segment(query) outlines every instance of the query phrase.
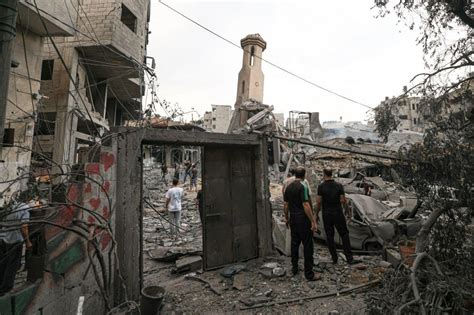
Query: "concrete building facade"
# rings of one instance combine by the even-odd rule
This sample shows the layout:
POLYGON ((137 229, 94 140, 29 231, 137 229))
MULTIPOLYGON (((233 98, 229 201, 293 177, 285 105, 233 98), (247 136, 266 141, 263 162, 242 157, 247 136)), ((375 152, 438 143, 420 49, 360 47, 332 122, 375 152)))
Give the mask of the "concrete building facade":
POLYGON ((208 131, 219 133, 226 133, 228 129, 233 113, 232 107, 229 105, 212 105, 212 110, 204 113, 203 122, 203 127, 208 131))
POLYGON ((103 135, 113 126, 121 125, 126 121, 140 118, 141 98, 144 92, 143 78, 144 74, 144 64, 148 39, 148 24, 150 16, 150 0, 102 0, 98 1, 82 0, 75 3, 75 9, 79 13, 76 20, 76 30, 73 38, 62 38, 54 37, 48 42, 43 55, 43 69, 49 69, 49 75, 42 76, 40 92, 46 96, 39 111, 48 123, 41 126, 37 135, 39 147, 58 165, 74 165, 78 160, 77 152, 80 148, 93 146, 102 141, 103 135))
POLYGON ((66 10, 71 9, 71 0, 37 0, 36 3, 41 15, 41 19, 36 8, 31 2, 23 0, 18 3, 17 29, 16 35, 13 39, 12 64, 7 97, 8 99, 5 118, 5 145, 0 150, 0 156, 2 171, 0 177, 0 206, 9 199, 12 193, 26 188, 29 176, 35 129, 41 118, 37 115, 41 102, 40 88, 42 72, 42 56, 45 38, 49 35, 64 37, 73 36, 73 29, 69 25, 77 14, 73 11, 68 15, 66 10), (68 25, 58 22, 58 19, 63 20, 68 25), (48 14, 41 14, 47 10, 48 14))
MULTIPOLYGON (((423 132, 424 128, 420 105, 420 97, 404 97, 399 101, 398 105, 398 118, 400 122, 397 128, 399 131, 403 130, 407 130, 417 132, 423 132)), ((388 102, 392 102, 397 98, 390 98, 386 97, 384 101, 381 102, 381 104, 385 104, 388 102)))

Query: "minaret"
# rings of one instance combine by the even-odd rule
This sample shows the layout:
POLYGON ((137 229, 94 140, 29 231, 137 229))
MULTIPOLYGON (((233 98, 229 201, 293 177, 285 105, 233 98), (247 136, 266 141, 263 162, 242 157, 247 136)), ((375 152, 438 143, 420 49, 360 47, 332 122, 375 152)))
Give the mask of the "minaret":
POLYGON ((266 47, 266 41, 258 34, 250 34, 241 40, 241 46, 244 51, 242 68, 239 73, 238 82, 236 103, 235 104, 235 108, 239 108, 242 103, 251 99, 253 99, 263 104, 263 98, 264 76, 261 67, 262 63, 261 56, 266 47))

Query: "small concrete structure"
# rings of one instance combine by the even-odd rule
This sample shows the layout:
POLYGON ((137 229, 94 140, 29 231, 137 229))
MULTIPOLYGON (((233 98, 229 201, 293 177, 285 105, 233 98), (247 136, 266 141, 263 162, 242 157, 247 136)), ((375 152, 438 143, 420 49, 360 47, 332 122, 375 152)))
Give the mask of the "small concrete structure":
MULTIPOLYGON (((113 130, 114 147, 117 153, 117 178, 121 178, 117 183, 115 234, 117 245, 117 255, 120 262, 120 271, 127 289, 129 299, 138 299, 143 282, 142 257, 142 145, 184 145, 201 146, 203 151, 202 169, 204 210, 203 217, 203 268, 207 270, 220 267, 226 264, 268 255, 273 252, 271 207, 269 202, 267 141, 265 137, 253 134, 240 135, 196 132, 190 131, 118 127, 113 130)), ((115 296, 117 303, 125 299, 123 287, 117 278, 115 296)))

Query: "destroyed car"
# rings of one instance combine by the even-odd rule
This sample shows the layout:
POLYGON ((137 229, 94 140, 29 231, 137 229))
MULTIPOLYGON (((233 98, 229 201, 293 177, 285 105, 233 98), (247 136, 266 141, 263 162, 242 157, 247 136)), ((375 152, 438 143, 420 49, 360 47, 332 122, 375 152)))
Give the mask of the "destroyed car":
MULTIPOLYGON (((403 208, 391 208, 379 201, 369 196, 357 194, 346 194, 349 206, 352 210, 352 216, 347 224, 352 248, 357 249, 371 251, 376 251, 381 250, 384 244, 394 244, 403 236, 410 237, 414 237, 421 228, 423 221, 421 217, 417 216, 409 218, 410 211, 403 208)), ((315 234, 315 238, 326 240, 322 215, 320 211, 319 218, 318 230, 315 234)), ((342 246, 342 241, 336 229, 335 236, 335 243, 342 246)))
POLYGON ((396 183, 383 180, 380 176, 368 177, 359 172, 353 179, 339 178, 338 180, 344 187, 344 191, 349 194, 361 194, 370 196, 378 200, 397 202, 402 196, 407 203, 404 207, 412 208, 416 205, 417 201, 415 193, 404 187, 396 183))

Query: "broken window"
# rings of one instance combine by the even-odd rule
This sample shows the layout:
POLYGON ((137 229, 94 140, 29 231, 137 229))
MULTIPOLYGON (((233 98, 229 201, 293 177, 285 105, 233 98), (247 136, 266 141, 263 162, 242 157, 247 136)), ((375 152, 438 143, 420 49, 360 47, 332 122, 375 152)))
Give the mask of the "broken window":
POLYGON ((38 120, 36 125, 35 126, 35 135, 54 135, 55 133, 55 129, 56 117, 57 113, 55 112, 39 112, 38 120))
POLYGON ((15 134, 15 129, 13 128, 5 128, 4 131, 3 142, 3 146, 5 147, 9 147, 13 146, 14 142, 15 134))
POLYGON ((132 32, 136 33, 137 22, 137 18, 136 17, 126 6, 122 4, 121 19, 122 23, 124 23, 132 32))
POLYGON ((413 122, 415 126, 417 123, 417 119, 415 118, 413 118, 413 122))
POLYGON ((408 117, 407 115, 399 115, 399 119, 405 120, 409 118, 408 117))
POLYGON ((250 66, 253 66, 254 64, 254 58, 255 50, 254 46, 251 47, 250 58, 250 66))
POLYGON ((242 81, 242 95, 244 93, 245 89, 245 81, 246 80, 242 81))
POLYGON ((52 59, 48 59, 50 60, 44 60, 42 61, 41 80, 52 80, 54 64, 54 60, 52 59))

